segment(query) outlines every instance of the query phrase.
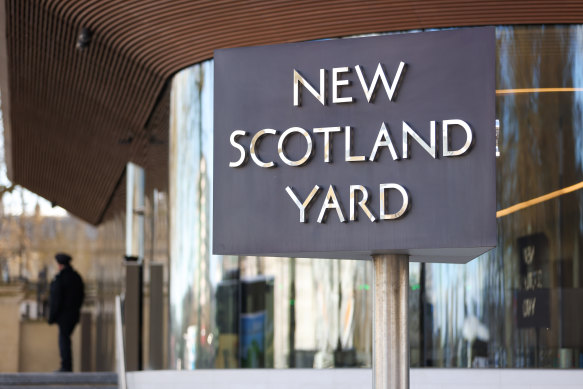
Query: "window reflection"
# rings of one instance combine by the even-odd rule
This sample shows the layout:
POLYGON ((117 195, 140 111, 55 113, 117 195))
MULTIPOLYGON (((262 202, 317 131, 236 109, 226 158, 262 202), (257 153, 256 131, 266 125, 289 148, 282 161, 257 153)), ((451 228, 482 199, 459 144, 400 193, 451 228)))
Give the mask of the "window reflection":
MULTIPOLYGON (((410 264, 410 333, 412 366, 460 367, 583 367, 582 259, 583 237, 583 189, 574 186, 583 182, 583 26, 546 26, 542 27, 497 27, 497 117, 500 121, 499 156, 497 160, 497 210, 513 210, 498 214, 498 248, 466 264, 410 264)), ((326 367, 371 366, 373 270, 370 262, 312 259, 215 256, 210 254, 212 231, 212 171, 213 65, 211 61, 186 69, 175 76, 172 87, 170 174, 171 278, 170 284, 171 320, 171 362, 175 368, 298 367, 326 367)))

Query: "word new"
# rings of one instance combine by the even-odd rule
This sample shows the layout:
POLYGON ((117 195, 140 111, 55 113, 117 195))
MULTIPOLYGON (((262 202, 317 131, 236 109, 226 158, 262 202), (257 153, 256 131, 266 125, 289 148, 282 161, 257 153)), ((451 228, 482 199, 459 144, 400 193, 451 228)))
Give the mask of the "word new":
MULTIPOLYGON (((406 64, 401 61, 392 83, 389 82, 381 63, 379 63, 370 85, 367 86, 366 77, 360 65, 356 65, 355 69, 365 96, 369 103, 374 99, 377 86, 380 79, 390 101, 396 98, 396 94, 402 78, 405 72, 406 64)), ((301 86, 305 87, 322 105, 326 105, 326 76, 327 72, 326 69, 320 69, 320 78, 319 93, 297 70, 293 69, 293 82, 294 106, 301 106, 301 86)), ((341 103, 351 103, 356 100, 352 96, 340 97, 341 91, 340 87, 348 87, 350 84, 350 80, 340 78, 343 73, 351 73, 350 67, 338 67, 332 69, 332 93, 333 91, 332 103, 336 104, 341 103)))

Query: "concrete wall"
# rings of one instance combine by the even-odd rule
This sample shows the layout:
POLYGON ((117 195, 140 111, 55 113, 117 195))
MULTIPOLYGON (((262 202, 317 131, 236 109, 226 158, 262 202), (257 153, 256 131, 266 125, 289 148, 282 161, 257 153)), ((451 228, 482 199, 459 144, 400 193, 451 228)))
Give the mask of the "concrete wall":
MULTIPOLYGON (((200 388, 226 389, 236 387, 240 389, 269 389, 273 388, 284 389, 292 388, 313 389, 339 389, 372 388, 372 373, 370 369, 332 369, 322 370, 286 369, 282 370, 270 369, 259 370, 255 369, 235 370, 162 371, 131 372, 127 374, 127 386, 132 389, 150 389, 168 387, 173 389, 200 388)), ((411 370, 411 389, 541 389, 545 388, 570 389, 581 389, 583 380, 583 370, 503 369, 440 369, 425 368, 411 370)))
MULTIPOLYGON (((19 372, 51 372, 57 370, 60 366, 60 357, 58 345, 58 329, 57 325, 49 326, 45 321, 22 321, 20 327, 20 349, 18 361, 19 361, 19 372)), ((77 325, 72 336, 73 367, 74 371, 80 371, 81 362, 80 335, 81 330, 79 325, 77 325)))
POLYGON ((19 371, 24 372, 48 372, 53 371, 59 368, 59 353, 57 340, 58 334, 58 330, 57 326, 49 326, 46 322, 34 321, 22 321, 20 328, 20 338, 19 371))
POLYGON ((18 372, 19 364, 19 348, 20 326, 20 314, 19 309, 23 296, 22 289, 18 286, 0 286, 0 372, 18 372))
MULTIPOLYGON (((44 320, 21 320, 20 306, 24 298, 24 285, 0 285, 0 373, 33 372, 52 372, 60 367, 60 359, 58 345, 58 326, 49 326, 44 320)), ((81 356, 80 330, 78 325, 72 335, 74 370, 79 372, 81 356)))

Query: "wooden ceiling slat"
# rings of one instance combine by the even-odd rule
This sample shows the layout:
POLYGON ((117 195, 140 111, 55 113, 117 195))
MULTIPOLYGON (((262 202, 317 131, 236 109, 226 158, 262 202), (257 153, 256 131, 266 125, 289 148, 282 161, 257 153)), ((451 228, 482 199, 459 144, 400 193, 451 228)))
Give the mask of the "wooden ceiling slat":
POLYGON ((147 167, 149 184, 164 188, 167 183, 169 92, 166 87, 171 76, 183 68, 210 58, 216 48, 269 44, 389 31, 458 26, 520 24, 583 23, 583 2, 579 0, 524 0, 506 1, 424 0, 364 1, 342 0, 278 0, 247 2, 232 0, 201 1, 183 0, 1 0, 5 31, 0 46, 8 54, 0 60, 0 69, 6 70, 6 76, 0 76, 5 120, 6 155, 8 172, 12 180, 36 192, 95 225, 123 204, 123 173, 128 160, 147 167), (83 27, 91 29, 92 39, 87 48, 80 51, 75 48, 79 32, 83 27))

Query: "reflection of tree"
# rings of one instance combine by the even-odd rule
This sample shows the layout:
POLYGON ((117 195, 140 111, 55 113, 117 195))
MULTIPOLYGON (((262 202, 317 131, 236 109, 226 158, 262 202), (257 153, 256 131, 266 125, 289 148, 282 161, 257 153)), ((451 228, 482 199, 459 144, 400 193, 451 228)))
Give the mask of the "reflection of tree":
MULTIPOLYGON (((501 120, 501 156, 497 162, 498 210, 576 183, 583 180, 581 168, 576 162, 577 146, 577 134, 581 133, 581 123, 573 121, 576 106, 573 93, 526 93, 500 96, 497 100, 497 113, 501 120)), ((574 67, 572 51, 582 49, 577 41, 576 30, 569 27, 516 27, 498 29, 498 89, 533 88, 582 87, 574 84, 573 75, 582 70, 574 67)), ((517 244, 518 237, 540 232, 549 237, 550 253, 543 269, 545 287, 560 288, 560 266, 578 263, 577 248, 583 243, 579 226, 580 214, 580 197, 576 195, 566 195, 499 219, 499 241, 497 257, 504 269, 504 274, 513 276, 504 281, 507 294, 520 287, 517 244)), ((511 296, 507 296, 504 330, 498 327, 496 333, 505 336, 506 348, 511 351, 509 365, 514 366, 512 350, 523 350, 537 342, 534 330, 515 330, 511 296)), ((545 332, 544 341, 548 347, 561 347, 558 330, 561 312, 558 301, 553 304, 551 329, 545 332)))
MULTIPOLYGON (((1 185, 0 186, 0 236, 2 236, 2 233, 9 219, 5 216, 5 212, 3 204, 4 195, 8 193, 12 193, 16 186, 13 184, 7 185, 9 186, 1 185)), ((2 252, 0 259, 0 283, 4 282, 5 283, 9 282, 10 278, 10 267, 8 263, 9 259, 6 254, 7 253, 2 252)))
POLYGON ((39 272, 46 267, 53 268, 53 273, 57 270, 54 261, 54 254, 59 251, 69 251, 73 256, 77 267, 85 274, 89 269, 89 264, 84 261, 89 257, 90 246, 84 245, 87 240, 85 223, 69 217, 58 217, 42 215, 38 205, 32 215, 22 213, 17 215, 9 214, 3 214, 0 235, 0 256, 7 259, 10 263, 10 278, 17 278, 22 280, 35 282, 39 272))
MULTIPOLYGON (((525 93, 519 94, 503 95, 497 99, 497 112, 501 116, 502 128, 501 134, 502 154, 498 161, 498 170, 499 208, 503 208, 558 189, 561 185, 563 168, 573 169, 573 148, 567 147, 573 139, 571 112, 573 105, 573 93, 525 93)), ((572 74, 568 71, 570 39, 569 28, 544 29, 538 28, 509 28, 501 29, 498 42, 499 48, 498 89, 525 88, 542 88, 572 86, 572 74)), ((534 221, 545 221, 555 213, 548 209, 546 213, 527 212, 527 218, 514 218, 512 227, 517 228, 534 221)))
MULTIPOLYGON (((10 186, 1 186, 0 199, 2 216, 0 220, 0 250, 2 258, 6 261, 6 273, 3 278, 7 280, 13 279, 26 280, 31 277, 31 271, 30 266, 33 264, 28 261, 31 257, 31 236, 35 230, 33 226, 38 220, 23 213, 15 214, 6 212, 5 195, 11 193, 18 187, 12 184, 10 186)), ((23 189, 19 187, 19 194, 18 199, 20 203, 20 208, 24 210, 25 208, 23 189)))
POLYGON ((208 164, 212 157, 209 153, 210 145, 203 144, 213 129, 205 123, 207 111, 203 109, 203 97, 212 83, 212 75, 209 71, 209 64, 195 66, 177 75, 173 81, 172 94, 175 101, 171 124, 171 163, 177 164, 176 177, 170 177, 170 186, 177 189, 172 196, 173 209, 179 209, 180 213, 171 213, 170 221, 175 229, 173 235, 171 274, 173 278, 172 295, 172 335, 175 340, 175 359, 183 357, 186 351, 182 337, 189 325, 196 325, 199 332, 196 339, 196 368, 209 368, 214 366, 215 345, 209 344, 209 336, 214 330, 215 307, 212 298, 214 294, 210 276, 212 269, 210 244, 211 180, 208 164))

